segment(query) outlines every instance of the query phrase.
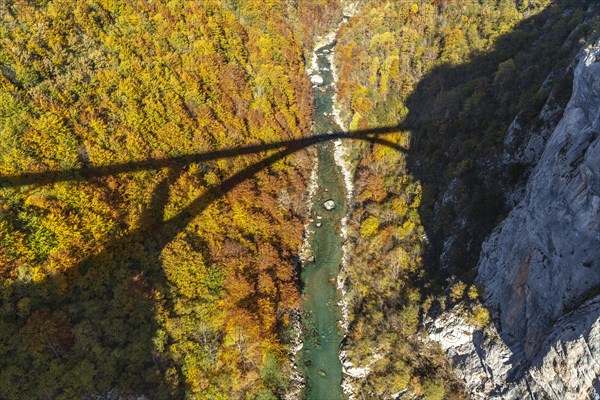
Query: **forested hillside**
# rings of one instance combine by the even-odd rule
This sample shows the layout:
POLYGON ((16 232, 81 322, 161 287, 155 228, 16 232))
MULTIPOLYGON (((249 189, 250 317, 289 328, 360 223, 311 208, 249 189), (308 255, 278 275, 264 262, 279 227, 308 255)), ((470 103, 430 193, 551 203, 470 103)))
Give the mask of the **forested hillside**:
POLYGON ((0 174, 14 183, 0 188, 0 299, 0 398, 7 399, 95 398, 144 394, 153 398, 276 398, 284 392, 289 371, 286 340, 290 314, 299 306, 294 261, 302 239, 302 220, 305 216, 304 185, 311 163, 303 152, 270 165, 254 164, 274 152, 199 163, 183 163, 183 156, 221 149, 260 144, 301 137, 309 132, 312 103, 303 60, 306 45, 326 27, 328 2, 222 1, 9 0, 0 2, 0 174), (18 179, 23 173, 33 173, 47 184, 18 179), (114 173, 89 177, 85 172, 106 168, 114 173), (143 162, 146 167, 129 173, 134 162, 143 162), (57 171, 74 170, 66 181, 57 171), (152 160, 174 160, 153 164, 152 160))
POLYGON ((352 380, 359 396, 379 398, 407 390, 430 399, 459 398, 460 390, 436 347, 424 343, 420 324, 427 315, 460 304, 468 321, 480 328, 489 323, 489 312, 479 303, 480 289, 471 284, 482 240, 505 213, 504 194, 525 178, 530 166, 526 164, 502 165, 503 141, 512 120, 518 115, 522 131, 551 122, 538 119, 542 107, 561 110, 570 95, 569 59, 598 23, 585 16, 591 1, 407 1, 371 0, 339 32, 336 54, 339 76, 339 99, 342 115, 350 130, 378 127, 396 127, 395 140, 407 147, 404 155, 377 145, 353 145, 351 158, 356 161, 355 186, 355 206, 351 222, 351 242, 347 286, 351 311, 350 337, 345 347, 354 366, 370 368, 366 376, 352 380))
MULTIPOLYGON (((318 353, 322 340, 328 340, 336 372, 328 377, 334 384, 343 378, 337 350, 347 324, 349 334, 343 339, 344 389, 357 399, 388 398, 461 399, 469 396, 439 348, 424 332, 424 322, 451 308, 477 330, 491 323, 490 312, 482 305, 482 290, 473 283, 482 242, 515 203, 571 93, 573 57, 600 25, 591 0, 201 0, 0 0, 0 399, 279 399, 303 391, 293 365, 300 339, 307 336, 318 353), (331 323, 300 328, 301 266, 315 262, 314 254, 301 264, 298 255, 311 230, 323 226, 345 259, 342 292, 333 278, 322 279, 334 297, 312 296, 319 307, 333 309, 331 323), (345 206, 328 187, 307 189, 312 169, 318 186, 319 170, 312 168, 319 152, 302 148, 318 139, 330 146, 328 178, 353 187, 347 220, 345 206), (347 160, 340 161, 345 147, 325 141, 339 115, 349 131, 389 130, 381 140, 347 140, 347 160), (323 137, 277 148, 274 143, 309 137, 317 128, 313 107, 320 111, 323 137), (506 153, 523 146, 535 130, 539 146, 519 158, 506 153), (313 53, 315 44, 342 22, 335 42, 313 53), (349 320, 338 321, 337 309, 348 306, 349 320), (320 203, 309 211, 311 189, 320 203), (335 90, 337 112, 330 112, 335 90)), ((328 375, 312 359, 296 357, 319 378, 328 375)), ((318 261, 340 268, 326 256, 318 261)))

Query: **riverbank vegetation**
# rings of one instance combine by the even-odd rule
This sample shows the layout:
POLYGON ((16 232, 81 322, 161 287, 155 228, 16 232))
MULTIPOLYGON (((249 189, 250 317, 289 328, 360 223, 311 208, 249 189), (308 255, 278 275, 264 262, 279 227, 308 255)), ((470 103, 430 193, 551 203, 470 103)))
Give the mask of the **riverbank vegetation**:
POLYGON ((350 333, 347 345, 349 360, 359 367, 370 366, 366 377, 353 380, 359 398, 383 397, 406 390, 429 398, 461 398, 461 390, 437 348, 423 340, 422 322, 429 312, 435 313, 460 303, 469 320, 480 329, 491 321, 488 311, 479 302, 480 290, 471 284, 482 239, 505 214, 503 192, 523 179, 529 168, 526 164, 503 165, 501 160, 503 141, 510 124, 516 116, 523 132, 556 122, 556 116, 544 121, 539 116, 544 105, 551 110, 563 107, 570 94, 568 60, 595 24, 585 19, 589 1, 446 1, 442 2, 371 0, 339 31, 336 51, 339 79, 339 99, 342 115, 351 130, 395 125, 398 131, 388 137, 407 148, 407 154, 398 154, 377 145, 358 144, 351 147, 355 164, 355 205, 351 220, 348 283, 351 316, 350 333))
MULTIPOLYGON (((4 0, 0 6, 0 397, 10 399, 125 398, 142 394, 157 399, 275 399, 284 396, 291 372, 289 357, 291 319, 300 305, 295 266, 306 216, 305 186, 312 163, 305 152, 282 159, 274 151, 197 163, 184 162, 186 155, 303 137, 310 133, 313 103, 305 68, 314 40, 341 19, 341 0, 210 0, 206 1, 96 0, 4 0), (258 163, 271 154, 271 163, 258 163)), ((424 340, 421 324, 426 314, 459 304, 479 329, 491 321, 488 311, 479 304, 480 290, 470 282, 482 239, 505 212, 501 193, 509 184, 518 184, 530 169, 526 162, 498 168, 504 135, 515 116, 523 131, 553 122, 539 118, 543 106, 561 107, 570 93, 567 58, 594 26, 586 17, 587 2, 575 0, 422 1, 362 0, 363 9, 339 31, 336 58, 342 116, 352 130, 380 126, 398 126, 387 139, 408 150, 404 154, 380 145, 355 144, 355 203, 349 226, 350 263, 347 269, 351 317, 347 353, 356 366, 369 366, 367 376, 353 381, 358 398, 381 398, 406 390, 430 400, 465 396, 438 348, 424 340)))
POLYGON ((33 171, 51 182, 54 172, 74 168, 72 181, 39 185, 25 180, 21 186, 0 187, 0 397, 7 399, 49 399, 147 395, 153 398, 244 398, 273 399, 281 396, 287 384, 290 367, 283 333, 289 329, 290 315, 299 305, 294 266, 306 213, 303 196, 310 163, 304 153, 278 161, 261 172, 250 167, 267 153, 194 164, 180 164, 177 156, 302 137, 309 131, 312 109, 309 83, 304 71, 304 46, 326 26, 315 27, 312 15, 331 2, 237 1, 151 1, 89 0, 76 2, 59 0, 5 1, 0 6, 0 175, 10 177, 33 171), (85 170, 122 164, 116 174, 85 179, 85 170), (143 160, 151 169, 128 173, 128 164, 143 160), (152 168, 152 159, 177 158, 162 168, 152 168), (287 20, 288 12, 300 17, 287 20))

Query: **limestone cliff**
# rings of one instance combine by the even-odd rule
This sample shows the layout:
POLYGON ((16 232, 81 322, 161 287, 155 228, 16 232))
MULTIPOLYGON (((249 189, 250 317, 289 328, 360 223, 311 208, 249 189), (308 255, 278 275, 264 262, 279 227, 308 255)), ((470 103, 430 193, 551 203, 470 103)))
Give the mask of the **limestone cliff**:
POLYGON ((516 206, 483 244, 478 269, 477 283, 483 287, 485 305, 492 313, 495 323, 481 332, 467 326, 460 317, 447 313, 431 323, 429 329, 431 336, 440 342, 458 372, 465 380, 472 393, 485 398, 547 398, 567 399, 600 398, 600 236, 600 41, 583 51, 574 70, 573 93, 560 121, 550 136, 516 206))

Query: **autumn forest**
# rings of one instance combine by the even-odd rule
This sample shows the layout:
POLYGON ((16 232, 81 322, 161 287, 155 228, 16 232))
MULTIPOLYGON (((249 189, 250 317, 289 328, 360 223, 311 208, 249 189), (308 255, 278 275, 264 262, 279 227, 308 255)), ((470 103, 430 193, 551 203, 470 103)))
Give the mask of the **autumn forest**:
POLYGON ((505 213, 496 182, 522 179, 528 166, 517 166, 488 175, 480 161, 494 156, 509 125, 520 109, 524 127, 541 123, 535 118, 548 97, 563 105, 570 95, 569 72, 555 72, 552 92, 544 78, 565 64, 572 49, 561 44, 589 38, 595 21, 584 24, 588 2, 576 0, 395 1, 391 0, 4 0, 0 2, 0 399, 283 399, 303 392, 293 354, 302 325, 301 250, 311 218, 310 201, 311 172, 317 161, 314 144, 359 132, 368 140, 343 140, 354 189, 348 211, 347 256, 343 273, 344 301, 348 308, 347 327, 341 346, 353 367, 368 367, 363 375, 343 377, 356 399, 388 398, 399 393, 432 400, 469 398, 438 346, 427 340, 422 326, 429 313, 458 304, 472 324, 482 327, 491 321, 471 272, 483 238, 505 213), (307 71, 315 46, 335 32, 336 104, 343 130, 330 137, 314 137, 314 85, 307 71), (462 209, 434 206, 447 187, 461 181, 462 209), (459 244, 446 254, 444 269, 438 271, 444 228, 460 230, 459 244), (531 51, 540 29, 550 30, 552 41, 531 51))

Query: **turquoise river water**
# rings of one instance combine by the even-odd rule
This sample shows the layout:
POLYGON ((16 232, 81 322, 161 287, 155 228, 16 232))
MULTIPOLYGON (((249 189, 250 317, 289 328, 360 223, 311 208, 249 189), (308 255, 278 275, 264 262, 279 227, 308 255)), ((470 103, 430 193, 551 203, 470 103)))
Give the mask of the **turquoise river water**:
MULTIPOLYGON (((337 304, 341 299, 341 294, 337 287, 337 276, 341 267, 343 241, 341 235, 341 220, 346 215, 347 203, 347 194, 342 171, 334 160, 334 141, 324 141, 317 145, 318 161, 317 182, 318 186, 313 198, 313 221, 310 228, 314 232, 310 238, 310 245, 314 259, 305 262, 302 274, 303 290, 302 314, 303 334, 303 346, 300 361, 306 384, 305 399, 310 400, 338 400, 344 398, 342 387, 342 367, 339 356, 342 334, 339 323, 342 317, 341 307, 337 304), (327 210, 323 204, 332 199, 336 204, 334 210, 327 210)), ((331 66, 327 56, 332 50, 335 44, 331 44, 316 50, 320 77, 325 81, 314 88, 315 102, 314 120, 316 134, 326 134, 330 132, 339 132, 341 129, 336 123, 332 114, 334 97, 333 77, 331 71, 331 66)))

